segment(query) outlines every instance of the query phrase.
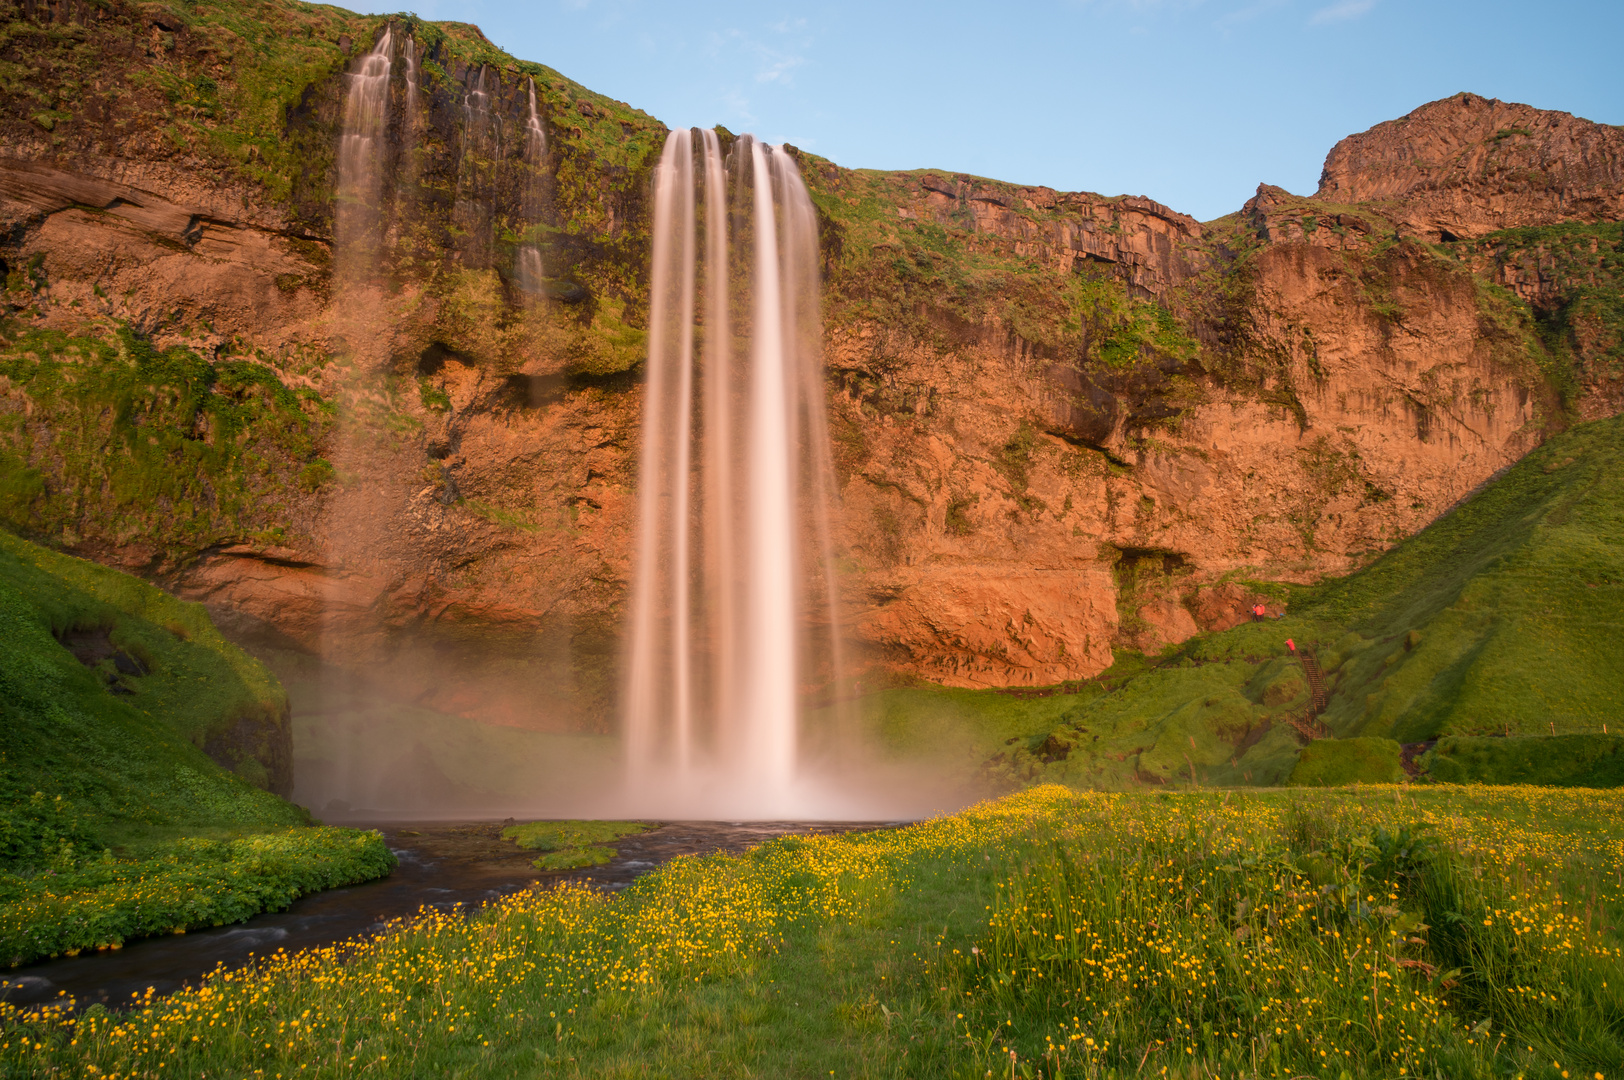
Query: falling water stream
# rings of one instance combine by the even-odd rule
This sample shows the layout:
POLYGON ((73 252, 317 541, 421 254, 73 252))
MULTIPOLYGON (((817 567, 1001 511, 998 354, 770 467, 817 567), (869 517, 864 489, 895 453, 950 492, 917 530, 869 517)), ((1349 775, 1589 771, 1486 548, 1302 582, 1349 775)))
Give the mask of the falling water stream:
MULTIPOLYGON (((540 223, 540 178, 546 150, 545 132, 538 113, 534 79, 528 81, 528 109, 525 132, 524 160, 527 171, 522 209, 528 226, 533 227, 540 223)), ((515 257, 515 276, 520 289, 528 295, 540 295, 543 289, 544 269, 539 247, 534 241, 520 244, 515 257)))
POLYGON ((341 281, 367 276, 376 264, 381 242, 381 194, 383 179, 382 159, 387 127, 393 32, 387 28, 371 51, 362 60, 357 71, 350 74, 338 154, 338 178, 335 214, 335 252, 341 265, 337 268, 341 281))
POLYGON ((816 219, 809 196, 790 153, 746 136, 734 141, 728 164, 716 132, 679 130, 669 135, 656 174, 647 380, 625 717, 628 800, 633 807, 738 816, 776 816, 806 811, 808 792, 801 752, 801 688, 839 663, 828 525, 829 468, 819 341, 816 219), (821 597, 826 635, 811 633, 809 614, 821 597))

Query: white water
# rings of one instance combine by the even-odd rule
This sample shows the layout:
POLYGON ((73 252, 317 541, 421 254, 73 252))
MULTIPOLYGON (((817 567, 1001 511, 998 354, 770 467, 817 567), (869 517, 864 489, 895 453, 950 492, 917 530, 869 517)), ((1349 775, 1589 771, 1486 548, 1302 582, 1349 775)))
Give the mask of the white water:
POLYGON ((680 130, 668 138, 656 176, 647 387, 639 481, 639 520, 624 721, 628 807, 643 813, 769 817, 827 813, 831 808, 801 755, 801 690, 813 681, 831 682, 834 671, 811 671, 814 654, 837 664, 838 649, 812 639, 808 615, 822 594, 830 638, 838 638, 827 521, 830 480, 818 325, 816 213, 790 155, 746 136, 735 142, 732 158, 739 205, 729 208, 729 178, 715 133, 680 130), (729 259, 741 257, 748 274, 734 282, 729 259))
MULTIPOLYGON (((528 82, 528 110, 525 132, 524 162, 529 171, 526 181, 522 207, 526 221, 532 227, 540 222, 540 177, 545 158, 546 146, 545 132, 538 113, 534 80, 528 82)), ((545 274, 540 249, 535 243, 523 243, 517 250, 515 262, 516 281, 520 289, 527 294, 536 295, 541 293, 545 274)))
POLYGON ((382 159, 387 128, 393 33, 387 28, 373 49, 362 60, 357 71, 350 74, 338 155, 338 180, 335 213, 335 240, 341 279, 352 281, 369 276, 375 269, 381 241, 381 193, 383 177, 382 159))
POLYGON ((491 108, 491 82, 489 66, 482 65, 465 91, 464 100, 465 137, 476 147, 487 150, 493 138, 499 142, 501 137, 500 118, 491 108))

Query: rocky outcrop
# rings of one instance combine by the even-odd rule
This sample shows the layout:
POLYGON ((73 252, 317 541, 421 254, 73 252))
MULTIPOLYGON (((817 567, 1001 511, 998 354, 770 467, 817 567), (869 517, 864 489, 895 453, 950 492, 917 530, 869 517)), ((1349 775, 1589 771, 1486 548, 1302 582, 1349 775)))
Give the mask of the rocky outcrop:
POLYGON ((1560 113, 1463 93, 1422 106, 1409 114, 1340 141, 1327 156, 1316 199, 1339 204, 1381 203, 1403 227, 1434 240, 1473 238, 1501 229, 1576 221, 1617 221, 1624 217, 1624 130, 1560 113))
MULTIPOLYGON (((265 79, 205 6, 167 30, 135 8, 109 4, 78 22, 115 65, 162 66, 190 90, 133 115, 109 92, 45 128, 21 101, 0 102, 10 159, 0 164, 9 336, 30 328, 89 338, 123 329, 271 379, 252 393, 291 403, 261 423, 300 434, 241 475, 234 513, 207 506, 208 491, 149 496, 151 524, 135 525, 93 456, 126 454, 136 426, 173 431, 176 457, 222 443, 223 421, 136 411, 128 429, 70 460, 58 433, 126 422, 87 398, 69 408, 14 379, 0 384, 0 449, 40 484, 0 498, 12 526, 144 572, 203 602, 240 640, 315 654, 423 707, 559 731, 604 726, 611 714, 634 521, 649 169, 664 130, 653 120, 539 67, 496 58, 470 28, 401 22, 435 62, 407 122, 405 83, 392 83, 385 263, 375 278, 338 288, 331 259, 332 168, 345 66, 377 40, 383 22, 325 9, 294 12, 311 84, 285 88, 277 120, 231 111, 233 89, 265 79), (549 139, 539 192, 523 187, 522 113, 533 77, 549 139), (523 291, 513 264, 521 235, 539 245, 550 278, 540 294, 523 291), (253 134, 247 142, 200 136, 183 152, 154 134, 184 106, 197 131, 253 134)), ((1142 197, 1064 193, 936 172, 862 173, 798 155, 821 216, 826 281, 825 344, 841 501, 836 538, 846 573, 841 613, 863 663, 959 686, 1041 685, 1097 674, 1120 647, 1149 650, 1249 617, 1258 580, 1306 581, 1358 567, 1434 518, 1570 416, 1530 315, 1487 284, 1530 273, 1522 257, 1445 256, 1421 241, 1519 224, 1619 218, 1618 133, 1565 116, 1467 97, 1438 103, 1337 145, 1316 198, 1264 186, 1239 214, 1205 225, 1142 197)), ((1578 411, 1616 409, 1596 336, 1597 373, 1577 391, 1578 411)), ((89 353, 31 338, 67 365, 89 353)))

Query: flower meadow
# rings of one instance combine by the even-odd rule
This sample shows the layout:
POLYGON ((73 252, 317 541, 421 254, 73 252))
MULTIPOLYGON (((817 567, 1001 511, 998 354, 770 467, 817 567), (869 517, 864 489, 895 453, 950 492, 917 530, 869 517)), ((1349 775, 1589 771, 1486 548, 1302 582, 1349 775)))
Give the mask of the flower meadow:
POLYGON ((276 955, 167 998, 137 998, 122 1010, 0 1007, 0 1072, 7 1076, 186 1077, 512 1076, 1323 1077, 1612 1077, 1624 1074, 1624 967, 1616 925, 1624 890, 1624 824, 1619 793, 1529 788, 1363 788, 1321 792, 1078 793, 1049 785, 905 828, 860 834, 782 838, 740 855, 679 859, 616 895, 572 887, 535 888, 474 912, 430 912, 336 947, 276 955))

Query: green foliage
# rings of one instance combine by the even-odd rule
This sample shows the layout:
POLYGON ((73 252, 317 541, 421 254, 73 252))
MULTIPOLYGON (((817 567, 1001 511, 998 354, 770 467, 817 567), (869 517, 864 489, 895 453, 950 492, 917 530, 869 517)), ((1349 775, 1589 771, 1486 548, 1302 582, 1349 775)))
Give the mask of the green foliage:
POLYGON ((0 371, 9 393, 27 396, 30 409, 0 414, 0 461, 7 479, 0 485, 0 525, 71 544, 92 536, 103 544, 144 544, 175 559, 186 559, 202 547, 282 524, 292 513, 282 494, 296 475, 306 485, 320 477, 302 471, 313 463, 324 416, 257 361, 239 358, 211 362, 178 345, 161 351, 126 329, 106 339, 69 336, 55 331, 26 329, 0 339, 0 371))
POLYGON ((451 400, 444 390, 434 384, 431 380, 425 378, 419 380, 419 388, 420 400, 425 409, 435 412, 448 412, 451 407, 451 400))
POLYGON ((228 839, 181 838, 162 845, 142 859, 116 859, 111 852, 70 865, 54 865, 44 872, 0 877, 0 960, 13 964, 85 949, 119 945, 131 938, 238 922, 260 912, 280 910, 305 893, 386 876, 397 863, 378 832, 322 827, 271 830, 228 839))
MULTIPOLYGON (((221 636, 201 604, 184 602, 128 574, 34 545, 0 531, 0 582, 17 630, 0 647, 14 650, 15 665, 5 665, 20 676, 33 672, 40 678, 33 720, 20 723, 18 731, 45 723, 40 717, 54 708, 84 707, 100 718, 132 713, 160 718, 177 736, 196 746, 243 725, 279 730, 287 707, 286 694, 267 670, 221 636), (143 674, 114 673, 122 698, 109 694, 104 681, 77 661, 55 638, 75 632, 104 632, 108 646, 135 659, 145 670, 143 674)), ((13 759, 10 767, 40 770, 29 783, 48 783, 50 768, 44 759, 13 759)), ((11 699, 20 704, 25 690, 19 682, 11 699)))
POLYGON ((1617 702, 1624 699, 1624 667, 1614 663, 1616 630, 1624 618, 1624 422, 1616 418, 1576 426, 1552 438, 1475 497, 1351 577, 1300 591, 1291 605, 1297 616, 1320 628, 1307 638, 1338 642, 1325 661, 1335 680, 1326 719, 1339 734, 1370 734, 1412 743, 1446 734, 1541 733, 1553 722, 1559 731, 1592 731, 1617 714, 1617 702))
POLYGON ((582 848, 570 848, 545 854, 532 861, 537 870, 559 870, 583 868, 592 866, 605 865, 613 859, 616 853, 615 849, 599 846, 590 846, 582 848))
POLYGON ((1617 826, 1606 811, 1581 823, 1577 837, 1556 829, 1528 834, 1507 817, 1539 806, 1495 805, 1478 791, 1472 799, 1405 802, 1395 794, 1297 804, 1276 818, 1256 799, 1125 800, 1048 827, 1011 851, 982 936, 973 948, 944 957, 937 983, 960 986, 957 1031, 982 1069, 1010 1064, 1009 1075, 1105 1077, 1140 1073, 1139 1062, 1161 1059, 1170 1075, 1399 1076, 1601 1075, 1624 1051, 1614 1018, 1620 1002, 1616 930, 1569 906, 1574 895, 1607 894, 1602 911, 1618 901, 1605 852, 1617 826), (1442 838, 1436 828, 1449 810, 1487 819, 1442 838), (1557 851, 1576 848, 1592 861, 1571 873, 1557 851))
POLYGON ((1429 778, 1443 783, 1522 784, 1599 788, 1624 786, 1624 736, 1593 733, 1492 738, 1454 736, 1443 738, 1421 760, 1429 778))
POLYGON ((1405 779, 1400 760, 1401 748, 1394 740, 1377 738, 1316 739, 1304 748, 1287 781, 1290 786, 1328 787, 1359 783, 1394 783, 1405 779))
POLYGON ((644 832, 653 827, 647 823, 594 820, 563 820, 520 823, 503 829, 503 837, 514 841, 520 848, 548 852, 603 843, 644 832))

